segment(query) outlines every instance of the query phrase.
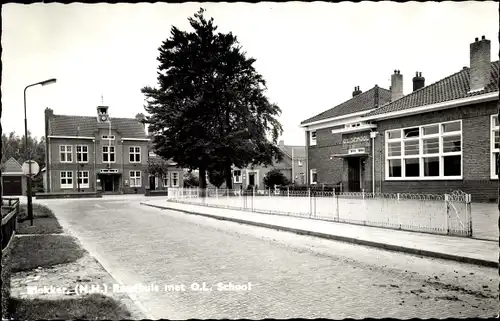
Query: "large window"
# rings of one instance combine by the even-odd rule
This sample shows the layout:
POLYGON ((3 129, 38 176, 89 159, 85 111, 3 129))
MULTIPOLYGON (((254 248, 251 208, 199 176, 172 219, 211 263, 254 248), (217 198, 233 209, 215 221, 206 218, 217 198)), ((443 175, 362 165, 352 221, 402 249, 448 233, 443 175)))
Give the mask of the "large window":
POLYGON ((129 147, 129 159, 130 163, 140 163, 141 161, 141 148, 139 147, 133 146, 135 147, 129 147))
POLYGON ((71 171, 61 171, 60 174, 60 181, 61 189, 69 189, 73 188, 73 172, 71 171))
POLYGON ((78 145, 76 146, 76 150, 77 162, 80 163, 88 163, 88 146, 86 145, 78 145))
POLYGON ((235 170, 233 171, 234 183, 240 183, 242 182, 241 171, 242 170, 235 170))
POLYGON ((79 188, 89 188, 89 171, 79 171, 78 174, 78 180, 79 188))
POLYGON ((130 187, 141 187, 141 172, 139 171, 130 171, 129 173, 130 183, 130 187))
POLYGON ((63 163, 71 163, 72 161, 72 146, 70 145, 60 145, 60 162, 63 163))
POLYGON ((179 187, 179 174, 175 172, 173 173, 171 173, 171 181, 172 187, 179 187))
POLYGON ((316 169, 311 169, 310 172, 310 184, 317 184, 317 173, 316 169))
POLYGON ((419 180, 428 179, 462 179, 462 123, 460 119, 459 121, 446 122, 386 131, 386 179, 391 180, 406 179, 411 180, 415 179, 419 180))
POLYGON ((103 162, 107 162, 114 163, 115 161, 115 147, 113 146, 103 146, 102 148, 103 162))
POLYGON ((312 131, 311 133, 310 131, 310 146, 312 146, 316 145, 317 141, 316 136, 316 131, 312 131))
POLYGON ((491 179, 498 179, 498 161, 500 149, 499 126, 498 115, 491 115, 491 139, 490 137, 491 144, 491 155, 490 159, 491 163, 491 179))

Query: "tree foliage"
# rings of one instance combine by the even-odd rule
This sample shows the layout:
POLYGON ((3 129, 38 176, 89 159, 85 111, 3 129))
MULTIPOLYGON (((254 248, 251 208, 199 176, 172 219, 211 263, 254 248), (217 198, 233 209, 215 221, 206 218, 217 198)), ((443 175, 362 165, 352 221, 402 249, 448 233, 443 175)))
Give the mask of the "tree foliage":
POLYGON ((192 172, 188 172, 184 174, 183 179, 183 186, 187 188, 192 187, 198 187, 199 185, 199 178, 191 173, 192 172))
POLYGON ((148 171, 149 174, 160 178, 164 178, 168 173, 168 162, 164 159, 160 157, 150 157, 148 161, 147 167, 148 171))
POLYGON ((212 166, 212 167, 208 169, 208 179, 211 184, 218 188, 224 183, 225 179, 225 175, 224 171, 223 166, 219 165, 220 166, 212 166))
POLYGON ((145 119, 153 136, 153 144, 156 153, 166 158, 171 158, 181 166, 190 169, 199 169, 201 186, 206 187, 205 174, 208 168, 223 170, 226 182, 231 188, 231 166, 243 168, 250 164, 258 165, 262 164, 271 165, 274 158, 281 160, 281 154, 276 144, 277 139, 283 130, 277 118, 281 112, 278 106, 269 102, 265 95, 266 85, 264 79, 254 68, 255 59, 247 58, 233 33, 218 33, 212 17, 208 21, 204 16, 204 10, 200 9, 193 17, 188 19, 194 31, 190 32, 180 30, 174 26, 171 30, 170 37, 164 41, 159 49, 158 88, 144 87, 142 91, 147 101, 145 109, 149 114, 145 119))
POLYGON ((285 186, 290 184, 290 182, 285 176, 279 169, 272 169, 271 171, 267 172, 264 178, 263 177, 263 182, 267 189, 268 188, 274 188, 275 185, 281 186, 285 186))

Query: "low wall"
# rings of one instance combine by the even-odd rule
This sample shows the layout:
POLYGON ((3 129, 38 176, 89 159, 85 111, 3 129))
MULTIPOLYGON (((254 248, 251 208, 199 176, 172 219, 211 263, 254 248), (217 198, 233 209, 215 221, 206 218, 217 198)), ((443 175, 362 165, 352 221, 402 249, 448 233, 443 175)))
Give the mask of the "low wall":
POLYGON ((168 190, 146 190, 145 192, 145 196, 168 196, 168 190))
POLYGON ((74 193, 37 193, 35 196, 36 199, 51 199, 70 198, 102 198, 102 194, 98 192, 76 192, 74 193))

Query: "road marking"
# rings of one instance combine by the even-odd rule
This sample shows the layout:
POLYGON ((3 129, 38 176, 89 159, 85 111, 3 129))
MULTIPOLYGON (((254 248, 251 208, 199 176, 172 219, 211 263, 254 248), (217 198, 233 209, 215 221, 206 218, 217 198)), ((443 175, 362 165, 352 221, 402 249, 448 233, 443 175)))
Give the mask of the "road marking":
POLYGON ((98 204, 95 204, 95 206, 99 208, 103 208, 104 207, 98 204))

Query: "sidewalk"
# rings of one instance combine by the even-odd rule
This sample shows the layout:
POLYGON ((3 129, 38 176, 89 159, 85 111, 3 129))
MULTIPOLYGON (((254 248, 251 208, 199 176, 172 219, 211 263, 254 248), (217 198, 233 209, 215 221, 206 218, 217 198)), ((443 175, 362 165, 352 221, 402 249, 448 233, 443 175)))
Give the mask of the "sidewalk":
POLYGON ((158 208, 174 210, 192 214, 257 226, 276 229, 301 234, 375 247, 418 255, 438 258, 491 267, 498 267, 499 257, 499 246, 497 241, 489 241, 458 237, 436 235, 346 224, 287 216, 255 213, 243 211, 170 202, 163 198, 141 202, 141 204, 158 208))

